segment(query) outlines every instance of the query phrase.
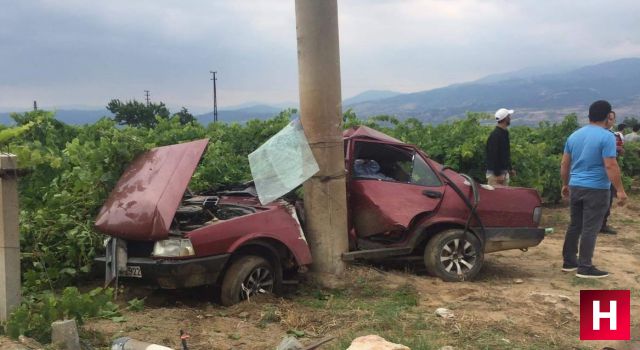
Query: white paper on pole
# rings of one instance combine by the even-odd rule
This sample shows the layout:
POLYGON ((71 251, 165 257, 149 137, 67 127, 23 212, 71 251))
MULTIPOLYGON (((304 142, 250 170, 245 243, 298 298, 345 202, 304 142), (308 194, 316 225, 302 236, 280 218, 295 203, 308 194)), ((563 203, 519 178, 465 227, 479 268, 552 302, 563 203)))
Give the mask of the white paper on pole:
POLYGON ((294 189, 319 171, 319 167, 312 153, 300 121, 296 119, 290 123, 248 156, 251 171, 260 202, 264 205, 280 197, 294 189))

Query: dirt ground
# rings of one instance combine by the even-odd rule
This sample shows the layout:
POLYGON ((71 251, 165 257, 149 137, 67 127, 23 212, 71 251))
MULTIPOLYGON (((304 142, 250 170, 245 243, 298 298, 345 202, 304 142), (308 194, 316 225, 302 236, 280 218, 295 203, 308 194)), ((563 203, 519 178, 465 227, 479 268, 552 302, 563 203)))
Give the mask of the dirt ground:
POLYGON ((286 335, 297 335, 303 344, 309 344, 329 335, 336 338, 319 349, 345 349, 354 337, 374 333, 379 334, 394 342, 403 343, 414 349, 438 349, 449 344, 456 349, 602 349, 607 346, 616 349, 640 349, 640 196, 635 195, 626 207, 613 209, 611 222, 619 234, 599 236, 594 261, 597 266, 610 272, 610 277, 599 280, 583 280, 561 270, 561 249, 568 218, 568 209, 564 207, 546 208, 542 225, 556 229, 539 246, 524 252, 518 250, 488 254, 481 275, 473 282, 445 283, 418 270, 406 271, 364 266, 351 266, 345 278, 348 283, 344 290, 323 290, 310 286, 302 286, 281 298, 263 298, 227 308, 208 302, 204 290, 171 292, 137 288, 124 288, 126 297, 146 296, 144 311, 125 313, 126 322, 116 323, 110 320, 92 320, 83 326, 83 335, 97 348, 108 349, 112 339, 125 336, 180 349, 178 332, 182 328, 190 334, 189 349, 274 349, 286 335), (579 293, 581 289, 631 289, 632 342, 579 342, 579 293), (442 307, 450 309, 454 317, 445 319, 435 315, 435 310, 442 307))

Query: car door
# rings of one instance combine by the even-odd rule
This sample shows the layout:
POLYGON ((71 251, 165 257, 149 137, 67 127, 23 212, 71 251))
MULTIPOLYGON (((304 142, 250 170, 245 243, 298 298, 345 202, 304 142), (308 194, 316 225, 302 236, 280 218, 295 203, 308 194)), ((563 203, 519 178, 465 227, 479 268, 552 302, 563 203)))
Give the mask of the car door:
POLYGON ((398 144, 364 141, 355 141, 350 159, 349 202, 351 218, 350 222, 359 237, 366 237, 386 232, 406 230, 415 216, 422 213, 434 211, 440 203, 444 189, 443 183, 433 170, 417 151, 414 147, 402 144, 398 144))

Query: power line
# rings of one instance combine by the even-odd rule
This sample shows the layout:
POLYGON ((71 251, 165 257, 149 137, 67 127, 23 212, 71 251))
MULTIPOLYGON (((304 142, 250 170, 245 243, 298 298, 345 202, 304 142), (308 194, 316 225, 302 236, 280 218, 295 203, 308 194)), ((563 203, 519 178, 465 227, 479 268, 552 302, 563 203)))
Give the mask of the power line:
POLYGON ((146 103, 147 107, 150 105, 150 94, 149 90, 144 90, 145 92, 146 103))
POLYGON ((213 81, 213 112, 214 122, 218 122, 217 102, 216 79, 217 81, 216 75, 217 71, 210 71, 211 75, 212 73, 212 77, 213 78, 209 79, 213 81))

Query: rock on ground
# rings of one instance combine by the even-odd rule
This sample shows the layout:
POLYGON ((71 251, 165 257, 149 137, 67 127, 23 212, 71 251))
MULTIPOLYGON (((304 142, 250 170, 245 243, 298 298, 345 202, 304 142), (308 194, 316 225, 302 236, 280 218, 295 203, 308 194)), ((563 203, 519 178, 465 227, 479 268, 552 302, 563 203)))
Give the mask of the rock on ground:
POLYGON ((411 350, 408 347, 400 344, 392 343, 377 335, 369 335, 355 338, 347 350, 411 350))

